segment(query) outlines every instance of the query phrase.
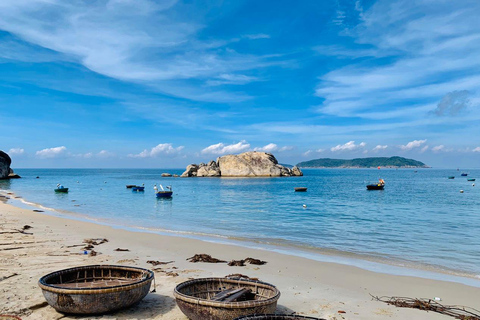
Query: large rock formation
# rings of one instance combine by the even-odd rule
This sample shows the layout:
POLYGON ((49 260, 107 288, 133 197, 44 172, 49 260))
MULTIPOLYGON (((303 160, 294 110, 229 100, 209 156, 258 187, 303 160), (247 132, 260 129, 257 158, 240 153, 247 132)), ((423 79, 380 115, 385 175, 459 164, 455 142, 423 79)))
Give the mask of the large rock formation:
POLYGON ((9 155, 6 153, 0 150, 0 179, 2 179, 20 178, 10 167, 11 163, 11 159, 9 155))
POLYGON ((8 154, 2 151, 0 151, 0 179, 6 179, 10 173, 11 158, 10 158, 8 154))
POLYGON ((219 176, 228 177, 269 177, 292 176, 302 176, 303 174, 298 167, 288 168, 279 164, 275 157, 272 154, 263 152, 257 152, 247 152, 237 155, 227 155, 217 158, 216 162, 212 160, 207 164, 202 163, 199 165, 194 164, 187 166, 186 170, 182 175, 182 177, 215 177, 219 176))

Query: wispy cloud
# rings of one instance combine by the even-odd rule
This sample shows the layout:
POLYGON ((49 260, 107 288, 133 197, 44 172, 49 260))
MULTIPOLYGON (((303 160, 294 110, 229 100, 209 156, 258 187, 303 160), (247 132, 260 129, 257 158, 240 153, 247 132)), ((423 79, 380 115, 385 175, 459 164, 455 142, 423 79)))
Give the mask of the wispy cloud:
POLYGON ((252 34, 244 35, 243 37, 245 38, 254 40, 259 39, 269 39, 270 37, 270 35, 261 33, 259 34, 252 34))
POLYGON ((148 149, 144 149, 141 153, 137 154, 129 154, 128 157, 139 158, 154 158, 163 155, 174 156, 179 154, 184 148, 184 146, 174 147, 173 147, 171 143, 165 143, 163 144, 159 144, 149 150, 148 149))
POLYGON ((64 156, 66 155, 67 148, 65 146, 61 146, 59 147, 47 148, 36 152, 36 156, 39 158, 43 159, 54 158, 64 156))
POLYGON ((472 150, 474 152, 480 152, 480 147, 477 147, 472 150))
POLYGON ((344 151, 353 151, 362 148, 366 146, 366 142, 362 142, 356 146, 355 141, 350 141, 346 143, 342 145, 338 145, 329 149, 333 152, 344 151))
POLYGON ((456 116, 466 110, 470 102, 468 98, 470 94, 470 92, 466 90, 460 91, 455 91, 447 93, 438 104, 436 109, 432 112, 438 116, 456 116))
POLYGON ((9 155, 21 155, 25 153, 25 150, 22 148, 11 148, 8 152, 9 155))
MULTIPOLYGON (((235 96, 234 92, 216 92, 213 84, 211 89, 203 89, 202 95, 188 94, 188 91, 198 87, 198 83, 217 82, 215 86, 226 84, 240 84, 254 81, 255 77, 241 75, 242 70, 255 70, 279 63, 269 55, 242 54, 230 48, 218 49, 229 43, 217 41, 215 46, 208 41, 200 41, 196 35, 205 27, 202 23, 203 18, 200 11, 194 18, 186 12, 188 8, 175 0, 158 2, 147 0, 74 1, 48 0, 17 1, 5 0, 0 5, 1 17, 0 28, 16 36, 29 45, 40 47, 45 49, 49 59, 76 61, 94 72, 123 81, 136 82, 154 88, 160 92, 193 100, 206 101, 214 101, 219 96, 225 101, 228 94, 235 96), (185 80, 196 80, 196 86, 185 80)), ((267 39, 269 35, 260 33, 243 36, 248 39, 267 39)), ((23 60, 38 61, 38 56, 25 54, 17 56, 23 60)), ((16 54, 8 54, 8 59, 17 59, 16 54)))
MULTIPOLYGON (((364 48, 368 46, 368 55, 382 58, 377 61, 367 60, 354 60, 348 65, 323 75, 316 91, 316 95, 325 99, 319 112, 342 117, 363 117, 374 111, 387 114, 391 111, 409 107, 413 99, 420 99, 425 105, 439 102, 448 92, 471 92, 472 98, 478 96, 477 85, 466 80, 480 71, 480 25, 478 25, 476 12, 480 9, 480 2, 469 1, 462 7, 449 2, 418 1, 414 3, 404 0, 392 1, 380 0, 365 12, 359 3, 357 7, 364 20, 350 34, 359 46, 349 48, 344 56, 360 57, 365 55, 364 48), (354 56, 355 50, 359 50, 358 55, 354 56)), ((415 119, 422 115, 413 113, 402 115, 403 119, 415 119)), ((334 52, 342 49, 326 46, 319 49, 334 52)), ((388 119, 399 120, 393 112, 388 119)), ((442 109, 438 112, 451 112, 442 109)), ((424 116, 429 110, 424 110, 424 116)))
POLYGON ((201 151, 202 154, 214 154, 218 155, 242 152, 248 150, 250 148, 250 144, 248 143, 244 140, 241 141, 235 144, 225 145, 224 143, 220 143, 208 146, 201 151))

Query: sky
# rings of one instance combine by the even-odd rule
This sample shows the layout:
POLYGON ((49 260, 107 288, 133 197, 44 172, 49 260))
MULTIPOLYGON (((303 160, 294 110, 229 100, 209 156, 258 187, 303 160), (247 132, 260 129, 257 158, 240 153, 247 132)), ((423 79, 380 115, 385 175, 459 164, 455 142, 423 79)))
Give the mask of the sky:
POLYGON ((248 1, 196 0, 1 0, 0 7, 0 148, 12 157, 12 168, 181 168, 191 163, 207 162, 222 155, 256 150, 273 153, 280 163, 292 164, 318 158, 352 159, 362 157, 401 156, 418 160, 439 168, 480 167, 480 18, 480 0, 417 0, 248 1))

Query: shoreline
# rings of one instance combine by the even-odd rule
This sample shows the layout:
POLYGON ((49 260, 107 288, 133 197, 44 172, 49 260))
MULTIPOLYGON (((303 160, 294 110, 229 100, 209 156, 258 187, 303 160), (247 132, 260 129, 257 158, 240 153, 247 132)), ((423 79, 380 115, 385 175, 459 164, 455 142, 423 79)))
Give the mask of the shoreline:
POLYGON ((434 265, 430 265, 413 261, 382 257, 371 255, 347 252, 332 249, 297 246, 291 244, 269 243, 242 238, 192 232, 135 226, 128 226, 117 224, 113 224, 109 221, 96 219, 88 215, 71 211, 45 207, 38 203, 30 202, 12 192, 7 193, 0 190, 0 195, 9 196, 7 204, 26 210, 37 209, 46 210, 41 214, 78 221, 96 224, 118 230, 154 234, 171 237, 177 237, 244 248, 253 248, 259 250, 275 252, 283 255, 304 258, 314 261, 332 263, 356 267, 364 270, 391 275, 410 276, 434 280, 454 282, 480 288, 480 275, 464 271, 449 269, 445 267, 434 265))
MULTIPOLYGON (((480 309, 480 288, 457 283, 408 276, 394 275, 369 271, 353 266, 329 262, 322 262, 275 252, 181 237, 123 230, 108 226, 35 212, 0 202, 0 215, 2 231, 20 229, 25 225, 30 225, 32 235, 17 233, 0 235, 3 249, 19 246, 15 249, 3 251, 0 268, 0 277, 18 274, 2 281, 0 296, 0 314, 18 314, 23 319, 57 319, 64 316, 44 304, 44 299, 37 285, 38 278, 48 273, 73 266, 96 264, 121 264, 154 269, 157 280, 157 293, 151 293, 138 305, 112 315, 118 319, 145 319, 186 320, 173 300, 173 290, 176 285, 191 278, 208 277, 223 277, 229 274, 240 273, 274 284, 282 293, 277 312, 290 314, 294 313, 329 319, 403 319, 407 318, 424 319, 450 319, 444 315, 412 309, 398 308, 376 301, 372 301, 370 294, 377 296, 399 296, 425 298, 440 297, 444 305, 461 305, 480 309), (254 257, 268 262, 261 266, 230 267, 225 264, 192 263, 185 260, 197 253, 205 253, 226 261, 254 257), (93 256, 80 254, 78 245, 86 238, 105 238, 110 241, 95 247, 99 255, 93 256), (149 265, 146 260, 174 261, 159 268, 149 265), (114 248, 125 248, 131 251, 119 252, 114 248)), ((98 318, 111 318, 110 314, 98 318)))

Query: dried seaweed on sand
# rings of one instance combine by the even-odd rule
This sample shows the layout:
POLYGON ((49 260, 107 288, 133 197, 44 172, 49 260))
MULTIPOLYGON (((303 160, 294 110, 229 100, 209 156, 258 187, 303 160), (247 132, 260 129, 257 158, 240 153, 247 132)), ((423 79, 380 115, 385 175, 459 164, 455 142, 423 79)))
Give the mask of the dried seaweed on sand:
POLYGON ((241 260, 233 260, 228 263, 229 266, 245 266, 245 263, 247 263, 255 265, 263 265, 267 263, 266 261, 258 260, 260 259, 250 258, 251 257, 241 260))
POLYGON ((131 251, 128 249, 118 248, 113 251, 131 251))
POLYGON ((226 276, 225 277, 225 278, 232 279, 246 279, 255 281, 259 281, 259 279, 257 278, 253 278, 243 274, 235 273, 237 274, 230 274, 226 276))
POLYGON ((107 240, 109 239, 101 238, 97 238, 95 239, 84 239, 83 243, 89 244, 92 245, 98 245, 102 244, 109 241, 107 240))
POLYGON ((436 312, 442 314, 451 316, 457 319, 466 320, 480 320, 480 311, 469 307, 454 305, 443 305, 431 299, 420 298, 398 297, 388 297, 384 296, 380 297, 372 296, 373 300, 384 302, 388 304, 397 306, 398 307, 404 307, 436 312))
POLYGON ((216 259, 218 258, 214 258, 207 254, 195 254, 194 256, 186 259, 187 260, 190 262, 194 262, 194 263, 198 262, 217 263, 224 263, 227 261, 216 259))

